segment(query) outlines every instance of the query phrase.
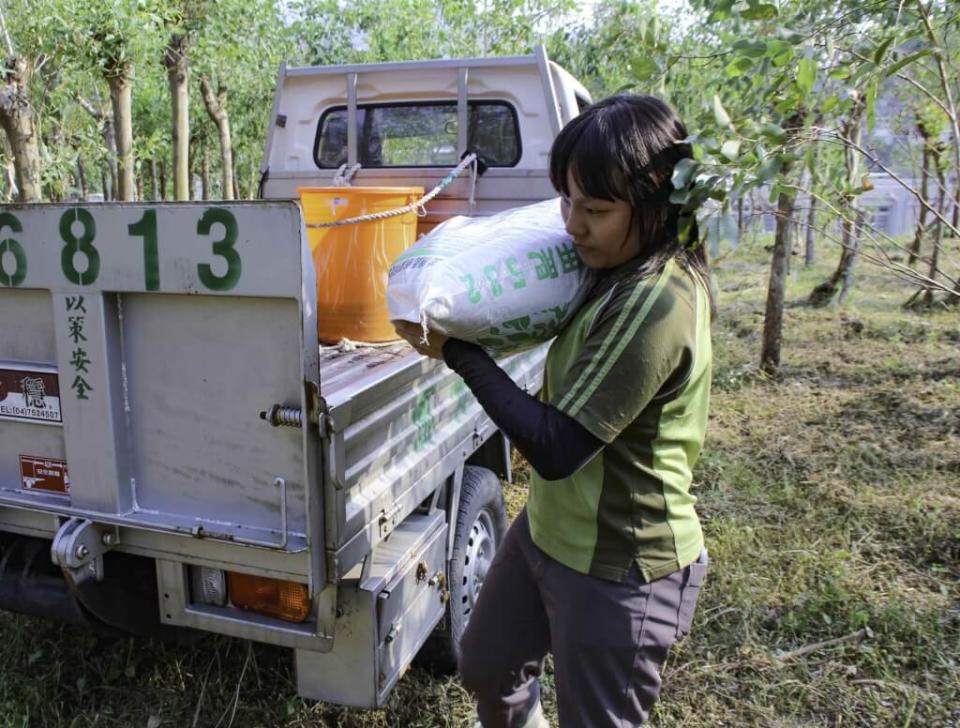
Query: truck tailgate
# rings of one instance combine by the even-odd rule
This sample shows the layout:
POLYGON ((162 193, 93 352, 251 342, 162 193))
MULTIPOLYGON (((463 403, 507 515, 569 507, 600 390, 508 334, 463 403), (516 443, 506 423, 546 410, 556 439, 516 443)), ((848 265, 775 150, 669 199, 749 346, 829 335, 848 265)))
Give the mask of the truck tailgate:
MULTIPOLYGON (((312 581, 323 582, 322 506, 317 428, 272 427, 260 414, 278 404, 308 414, 319 371, 312 270, 298 207, 290 202, 226 203, 39 205, 0 208, 0 524, 19 524, 20 530, 56 530, 56 519, 37 515, 79 516, 103 524, 296 553, 314 551, 312 581)), ((134 547, 137 538, 127 533, 122 541, 134 547)))

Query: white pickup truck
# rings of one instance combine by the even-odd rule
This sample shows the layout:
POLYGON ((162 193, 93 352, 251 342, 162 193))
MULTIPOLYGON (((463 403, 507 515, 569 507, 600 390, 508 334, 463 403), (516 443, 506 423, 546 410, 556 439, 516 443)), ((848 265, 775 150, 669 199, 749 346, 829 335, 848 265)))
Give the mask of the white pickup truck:
MULTIPOLYGON (((509 446, 455 373, 404 345, 328 347, 318 345, 316 278, 296 192, 299 186, 331 184, 336 175, 356 186, 435 186, 469 150, 481 156, 486 173, 465 173, 429 204, 422 231, 452 215, 482 215, 553 196, 546 171, 552 137, 589 99, 587 91, 540 50, 533 56, 281 69, 265 147, 260 201, 0 206, 0 608, 89 624, 101 630, 142 635, 214 632, 289 647, 294 653, 300 695, 360 707, 379 707, 417 652, 442 670, 455 667, 459 639, 506 521, 498 477, 510 478, 509 446)), ((529 392, 540 388, 543 348, 507 358, 501 364, 529 392)))

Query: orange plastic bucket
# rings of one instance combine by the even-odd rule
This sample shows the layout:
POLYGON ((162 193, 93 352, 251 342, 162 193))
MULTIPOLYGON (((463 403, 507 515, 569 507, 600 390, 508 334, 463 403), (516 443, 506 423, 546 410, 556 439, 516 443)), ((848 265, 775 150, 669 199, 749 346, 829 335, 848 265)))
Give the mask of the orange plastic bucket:
MULTIPOLYGON (((307 228, 317 279, 318 337, 322 343, 336 343, 345 338, 365 342, 383 342, 397 338, 389 317, 386 301, 387 276, 391 263, 417 239, 417 214, 412 211, 382 220, 325 228, 307 228)), ((298 189, 306 223, 324 223, 401 208, 421 198, 424 193, 423 187, 306 187, 298 189)))

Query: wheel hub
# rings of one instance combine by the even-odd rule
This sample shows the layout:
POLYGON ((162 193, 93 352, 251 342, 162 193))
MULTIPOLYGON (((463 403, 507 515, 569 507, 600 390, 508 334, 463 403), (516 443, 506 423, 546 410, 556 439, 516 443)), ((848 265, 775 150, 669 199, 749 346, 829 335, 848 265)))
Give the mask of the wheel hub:
POLYGON ((463 612, 465 620, 475 605, 484 580, 489 570, 496 548, 496 532, 494 528, 492 514, 484 508, 479 514, 471 529, 465 556, 464 578, 463 583, 464 589, 463 612))

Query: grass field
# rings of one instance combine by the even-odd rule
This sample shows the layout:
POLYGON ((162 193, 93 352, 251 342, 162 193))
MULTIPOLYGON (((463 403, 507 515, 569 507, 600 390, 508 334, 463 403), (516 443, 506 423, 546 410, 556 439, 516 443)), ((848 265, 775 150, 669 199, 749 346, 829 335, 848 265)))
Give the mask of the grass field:
MULTIPOLYGON (((768 379, 756 370, 767 273, 761 243, 753 243, 719 261, 720 315, 714 327, 715 368, 713 406, 707 444, 695 478, 712 563, 692 635, 674 649, 666 669, 664 695, 651 723, 657 726, 960 726, 960 311, 906 312, 899 306, 912 291, 871 268, 861 267, 855 292, 845 306, 812 311, 802 301, 835 261, 835 248, 822 250, 823 266, 799 271, 789 288, 782 378, 768 379)), ((455 678, 438 680, 414 668, 402 679, 386 710, 366 713, 298 700, 288 651, 212 636, 189 648, 149 642, 100 640, 81 630, 4 613, 0 617, 0 726, 134 726, 187 728, 241 726, 472 726, 473 705, 455 678)), ((507 489, 513 513, 523 504, 525 473, 507 489)), ((549 670, 543 691, 547 714, 556 722, 549 670)))

